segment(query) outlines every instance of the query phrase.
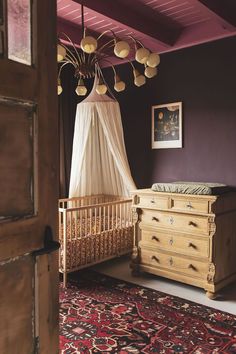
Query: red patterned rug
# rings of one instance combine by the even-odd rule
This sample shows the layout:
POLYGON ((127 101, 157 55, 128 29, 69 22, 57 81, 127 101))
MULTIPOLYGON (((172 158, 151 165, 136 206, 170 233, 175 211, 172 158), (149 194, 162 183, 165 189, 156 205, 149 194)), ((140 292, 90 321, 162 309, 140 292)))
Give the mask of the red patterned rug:
POLYGON ((207 307, 153 290, 149 289, 86 270, 77 273, 70 278, 67 289, 61 288, 60 295, 60 353, 67 354, 114 353, 120 354, 155 353, 193 353, 197 354, 208 353, 236 353, 236 316, 207 307))

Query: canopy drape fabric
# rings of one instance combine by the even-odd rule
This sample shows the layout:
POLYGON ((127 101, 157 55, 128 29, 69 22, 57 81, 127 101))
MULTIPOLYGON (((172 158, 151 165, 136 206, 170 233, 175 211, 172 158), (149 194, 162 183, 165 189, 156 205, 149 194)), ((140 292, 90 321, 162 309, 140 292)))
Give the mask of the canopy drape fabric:
POLYGON ((69 197, 74 197, 98 194, 108 194, 125 196, 129 196, 131 190, 136 188, 131 174, 126 152, 119 103, 113 100, 107 101, 99 101, 95 102, 85 101, 77 105, 72 157, 71 173, 70 180, 69 197))

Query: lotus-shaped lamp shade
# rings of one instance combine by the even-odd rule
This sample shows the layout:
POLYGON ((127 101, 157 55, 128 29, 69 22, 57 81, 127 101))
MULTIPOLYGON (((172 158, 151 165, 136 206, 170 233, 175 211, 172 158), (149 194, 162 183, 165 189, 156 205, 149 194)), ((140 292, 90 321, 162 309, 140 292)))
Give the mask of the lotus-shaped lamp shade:
POLYGON ((114 52, 117 57, 121 58, 125 58, 129 55, 130 49, 130 45, 125 41, 120 41, 116 43, 114 48, 114 52))
POLYGON ((144 73, 147 78, 152 78, 157 75, 157 69, 158 68, 154 67, 155 68, 147 66, 145 69, 145 72, 144 73))
POLYGON ((94 37, 90 36, 87 36, 82 39, 80 44, 82 49, 85 53, 90 54, 95 52, 97 48, 97 41, 94 37))
POLYGON ((57 47, 57 61, 59 62, 61 61, 65 58, 66 54, 66 49, 60 44, 58 44, 57 47))
POLYGON ((114 88, 117 92, 121 92, 125 90, 126 85, 124 81, 120 80, 118 81, 116 81, 114 87, 114 88))
POLYGON ((61 85, 61 83, 60 79, 58 79, 57 90, 58 95, 60 95, 62 93, 63 89, 61 85))
POLYGON ((84 81, 81 79, 80 79, 77 86, 75 91, 78 96, 85 96, 87 93, 87 89, 85 85, 84 86, 84 81))
POLYGON ((147 59, 147 64, 148 66, 153 68, 159 65, 160 61, 160 56, 156 53, 151 53, 149 56, 148 61, 147 59))
POLYGON ((107 86, 103 83, 99 83, 96 87, 96 92, 100 95, 102 95, 106 94, 107 90, 107 86))
POLYGON ((134 84, 138 87, 139 87, 143 85, 146 83, 146 79, 144 75, 140 74, 136 69, 133 70, 134 78, 134 84))
POLYGON ((136 61, 142 64, 146 64, 147 61, 150 54, 150 51, 147 49, 143 47, 142 47, 138 49, 137 50, 135 56, 136 61))

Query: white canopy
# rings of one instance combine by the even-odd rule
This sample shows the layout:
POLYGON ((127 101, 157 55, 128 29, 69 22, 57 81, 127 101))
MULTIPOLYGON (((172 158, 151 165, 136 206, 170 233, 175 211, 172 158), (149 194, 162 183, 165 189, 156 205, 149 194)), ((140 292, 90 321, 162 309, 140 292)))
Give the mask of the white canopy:
POLYGON ((129 196, 129 191, 136 188, 131 175, 125 148, 120 109, 118 102, 104 95, 101 102, 101 95, 96 94, 96 90, 92 90, 92 92, 87 99, 77 105, 73 145, 71 172, 69 193, 69 197, 84 196, 98 194, 107 194, 129 196))

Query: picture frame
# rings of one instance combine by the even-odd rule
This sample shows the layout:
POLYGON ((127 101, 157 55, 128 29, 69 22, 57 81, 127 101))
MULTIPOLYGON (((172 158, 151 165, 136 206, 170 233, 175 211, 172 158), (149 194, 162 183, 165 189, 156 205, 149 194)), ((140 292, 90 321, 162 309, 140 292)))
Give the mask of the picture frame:
POLYGON ((156 105, 152 106, 152 133, 151 131, 152 139, 152 149, 175 148, 182 148, 182 102, 175 102, 173 103, 164 104, 156 105))

